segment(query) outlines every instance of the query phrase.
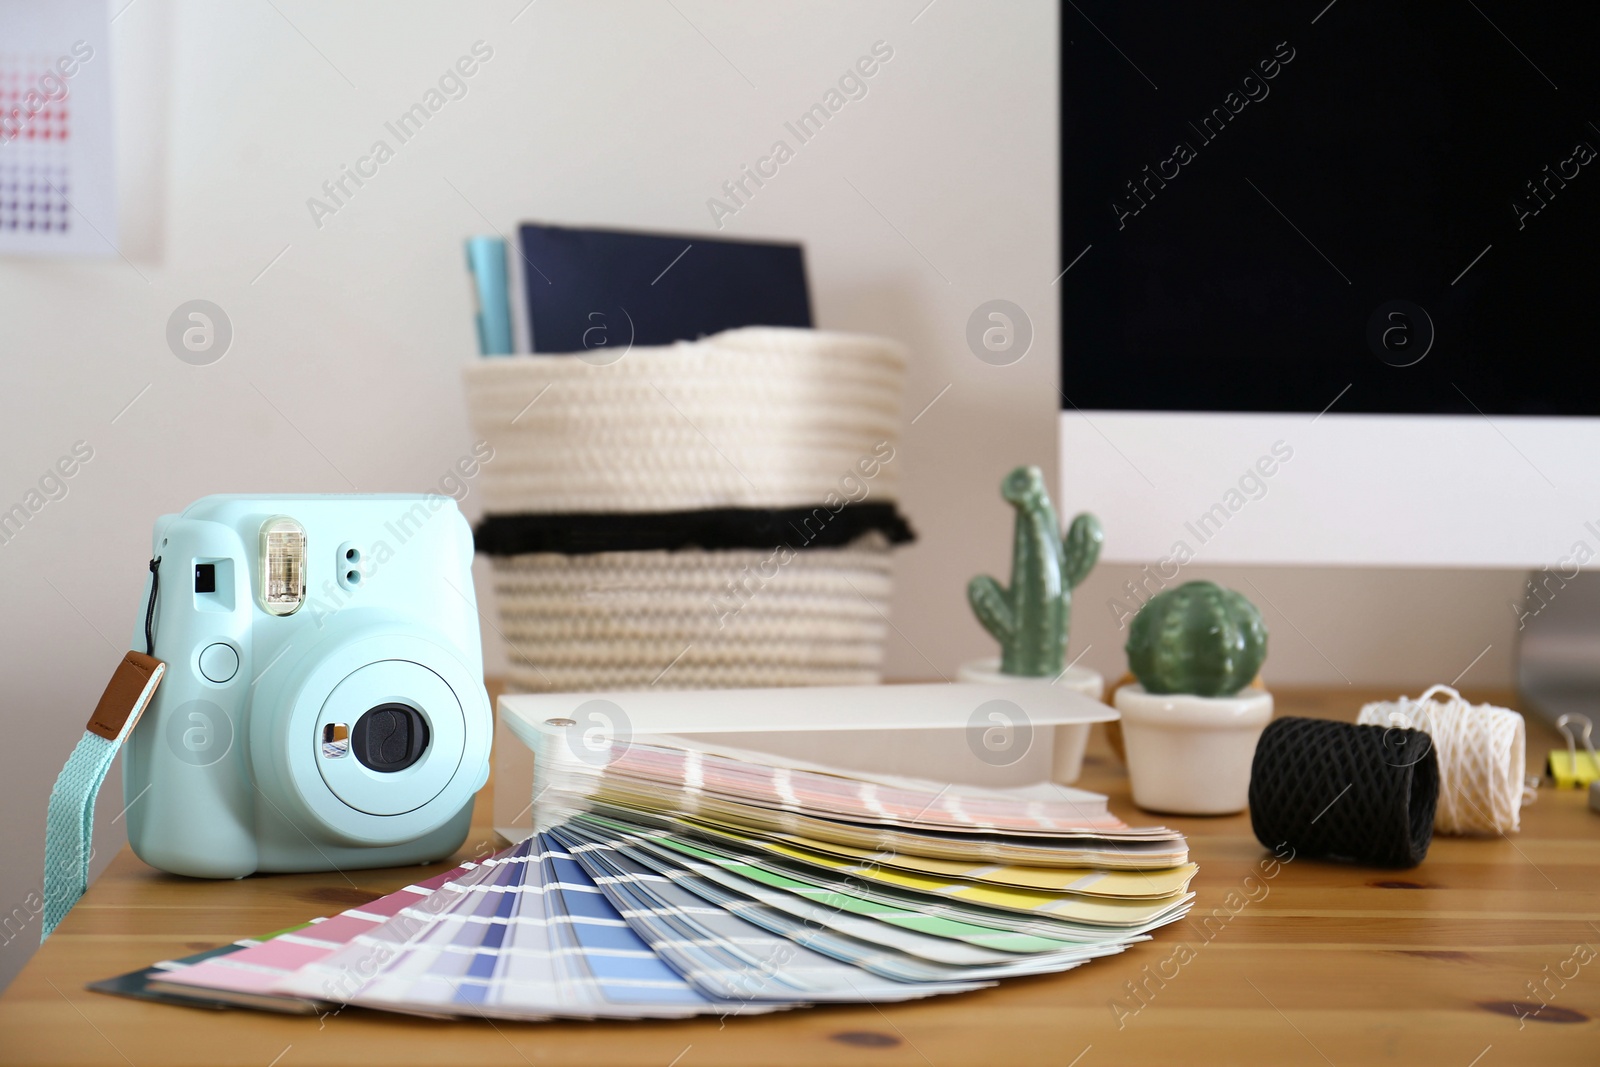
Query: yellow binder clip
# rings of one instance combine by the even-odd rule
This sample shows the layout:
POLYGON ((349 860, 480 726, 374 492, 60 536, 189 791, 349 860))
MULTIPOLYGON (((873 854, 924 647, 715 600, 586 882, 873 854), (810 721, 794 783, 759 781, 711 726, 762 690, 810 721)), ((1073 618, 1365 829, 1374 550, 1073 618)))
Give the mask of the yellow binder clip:
POLYGON ((1567 741, 1567 751, 1552 750, 1548 758, 1548 771, 1558 788, 1583 788, 1600 779, 1600 761, 1591 738, 1592 724, 1587 717, 1577 714, 1564 714, 1558 718, 1556 725, 1567 741), (1586 752, 1580 755, 1577 749, 1577 740, 1569 724, 1575 721, 1582 724, 1582 739, 1586 752))

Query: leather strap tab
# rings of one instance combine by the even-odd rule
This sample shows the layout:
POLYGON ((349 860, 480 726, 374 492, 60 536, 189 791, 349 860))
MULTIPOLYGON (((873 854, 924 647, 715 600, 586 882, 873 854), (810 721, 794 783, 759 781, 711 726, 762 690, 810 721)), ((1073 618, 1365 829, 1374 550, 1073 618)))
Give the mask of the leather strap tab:
POLYGON ((162 661, 137 651, 130 650, 115 670, 86 727, 89 732, 107 740, 116 741, 132 719, 135 723, 151 699, 165 667, 162 661))

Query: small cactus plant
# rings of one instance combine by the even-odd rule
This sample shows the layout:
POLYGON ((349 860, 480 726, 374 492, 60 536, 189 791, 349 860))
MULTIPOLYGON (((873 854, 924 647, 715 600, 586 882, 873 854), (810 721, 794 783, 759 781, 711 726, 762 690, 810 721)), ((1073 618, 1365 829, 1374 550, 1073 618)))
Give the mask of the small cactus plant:
POLYGON ((1011 586, 1005 589, 991 576, 975 576, 968 585, 968 600, 976 616, 1002 647, 1001 673, 1028 677, 1053 676, 1062 671, 1069 627, 1072 591, 1089 573, 1097 561, 1104 535, 1096 518, 1087 512, 1077 515, 1064 539, 1040 469, 1034 466, 1016 467, 1001 483, 1001 496, 1016 509, 1011 586))
POLYGON ((1266 657, 1267 632, 1258 609, 1244 596, 1208 581, 1193 581, 1154 596, 1133 619, 1126 647, 1130 668, 1146 691, 1155 694, 1192 694, 1209 697, 1231 696, 1253 681, 1266 657))

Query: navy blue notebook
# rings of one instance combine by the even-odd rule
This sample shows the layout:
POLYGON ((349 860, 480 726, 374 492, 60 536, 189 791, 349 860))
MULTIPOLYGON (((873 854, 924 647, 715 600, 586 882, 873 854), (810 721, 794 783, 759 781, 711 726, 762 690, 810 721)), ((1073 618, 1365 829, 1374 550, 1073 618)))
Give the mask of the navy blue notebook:
POLYGON ((747 325, 806 327, 812 326, 802 249, 798 244, 718 239, 625 231, 558 227, 530 223, 520 226, 522 264, 534 353, 568 353, 673 343, 747 325))

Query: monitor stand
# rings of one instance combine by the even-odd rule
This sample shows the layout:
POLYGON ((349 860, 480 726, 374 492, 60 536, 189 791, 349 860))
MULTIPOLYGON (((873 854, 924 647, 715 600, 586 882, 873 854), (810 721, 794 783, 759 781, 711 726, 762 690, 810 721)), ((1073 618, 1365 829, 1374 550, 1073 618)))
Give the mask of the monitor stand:
MULTIPOLYGON (((1565 579, 1548 569, 1530 574, 1530 586, 1520 607, 1521 627, 1518 632, 1517 687, 1530 710, 1553 725, 1562 714, 1583 714, 1600 730, 1600 572, 1583 572, 1565 579)), ((1581 739, 1581 725, 1574 733, 1581 739)))

